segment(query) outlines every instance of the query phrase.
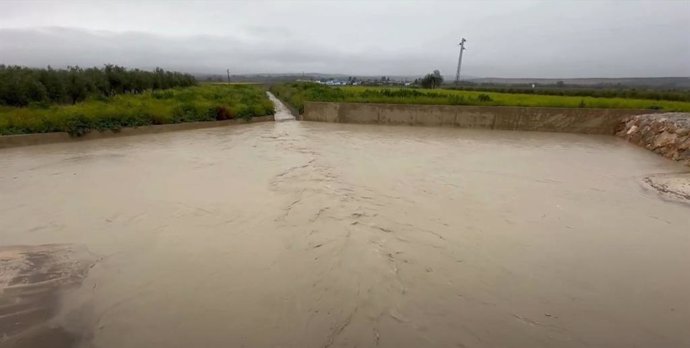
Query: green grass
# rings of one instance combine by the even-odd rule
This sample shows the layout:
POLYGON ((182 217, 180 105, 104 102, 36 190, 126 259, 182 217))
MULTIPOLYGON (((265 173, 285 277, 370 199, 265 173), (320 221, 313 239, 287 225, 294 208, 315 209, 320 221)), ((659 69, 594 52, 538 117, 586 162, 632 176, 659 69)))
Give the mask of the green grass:
POLYGON ((434 90, 411 88, 365 87, 361 86, 331 87, 309 83, 296 83, 292 84, 276 85, 270 88, 274 94, 293 106, 302 114, 305 101, 321 101, 369 103, 412 104, 444 105, 518 106, 531 107, 600 108, 613 108, 644 109, 670 111, 690 111, 690 102, 642 99, 585 97, 575 96, 560 96, 529 94, 522 94, 438 89, 434 90))
POLYGON ((133 127, 149 125, 201 121, 208 121, 238 118, 249 119, 256 116, 272 115, 274 111, 273 105, 267 97, 262 86, 244 85, 209 85, 163 90, 134 95, 118 95, 108 98, 92 99, 73 105, 32 106, 19 108, 15 107, 0 106, 0 135, 38 133, 65 131, 74 136, 79 136, 94 130, 102 131, 107 130, 117 131, 123 127, 133 127))

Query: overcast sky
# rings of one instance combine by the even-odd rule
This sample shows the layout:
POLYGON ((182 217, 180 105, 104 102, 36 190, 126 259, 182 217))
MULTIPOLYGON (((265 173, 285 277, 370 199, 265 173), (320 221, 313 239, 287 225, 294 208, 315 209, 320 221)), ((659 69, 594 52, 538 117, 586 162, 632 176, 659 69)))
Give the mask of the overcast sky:
POLYGON ((49 1, 43 2, 2 0, 0 4, 0 63, 32 66, 101 65, 107 63, 143 68, 161 67, 192 72, 223 73, 227 67, 234 73, 311 72, 378 75, 417 75, 439 68, 445 76, 454 76, 460 36, 468 40, 463 62, 463 74, 484 77, 615 77, 690 76, 690 1, 447 1, 321 1, 184 2, 180 1, 49 1))

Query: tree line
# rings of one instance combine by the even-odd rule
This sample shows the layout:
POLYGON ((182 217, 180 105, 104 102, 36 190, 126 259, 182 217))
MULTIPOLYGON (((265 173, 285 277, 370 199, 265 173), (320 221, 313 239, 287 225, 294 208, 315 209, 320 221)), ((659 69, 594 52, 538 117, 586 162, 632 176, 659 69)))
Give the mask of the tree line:
POLYGON ((437 88, 441 86, 444 80, 439 70, 434 70, 433 73, 425 75, 422 79, 416 79, 414 82, 415 85, 420 85, 424 88, 428 88, 432 89, 437 88))
POLYGON ((0 65, 0 104, 14 106, 45 105, 53 103, 60 104, 73 104, 84 100, 89 97, 98 97, 105 98, 119 94, 138 94, 148 90, 153 90, 192 86, 196 84, 196 80, 192 75, 168 71, 157 67, 154 71, 145 71, 137 69, 128 69, 115 65, 106 65, 102 68, 95 67, 83 69, 77 66, 64 69, 54 69, 49 66, 45 69, 0 65))

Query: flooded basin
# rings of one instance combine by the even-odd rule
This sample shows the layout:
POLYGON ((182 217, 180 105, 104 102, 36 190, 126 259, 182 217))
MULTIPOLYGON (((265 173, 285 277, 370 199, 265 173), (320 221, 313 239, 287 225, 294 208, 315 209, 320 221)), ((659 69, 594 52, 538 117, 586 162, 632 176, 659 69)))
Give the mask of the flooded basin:
POLYGON ((0 150, 0 246, 70 245, 85 250, 96 259, 78 287, 60 293, 55 316, 48 325, 70 333, 63 346, 88 347, 571 347, 690 346, 690 206, 666 199, 642 182, 647 175, 683 172, 686 168, 614 137, 566 134, 338 124, 286 121, 0 150))

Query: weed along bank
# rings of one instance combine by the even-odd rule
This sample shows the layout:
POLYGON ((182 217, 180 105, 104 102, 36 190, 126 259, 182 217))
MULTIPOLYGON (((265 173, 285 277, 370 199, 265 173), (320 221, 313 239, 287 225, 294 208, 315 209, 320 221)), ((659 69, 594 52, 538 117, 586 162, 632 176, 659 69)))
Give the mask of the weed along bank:
POLYGON ((91 132, 119 132, 121 129, 155 125, 165 125, 192 122, 220 121, 238 119, 250 120, 255 117, 268 116, 274 114, 273 106, 262 87, 251 85, 207 85, 173 88, 162 90, 148 90, 135 94, 127 93, 95 97, 73 104, 38 105, 17 107, 0 107, 0 135, 7 135, 64 132, 78 138, 91 132))

